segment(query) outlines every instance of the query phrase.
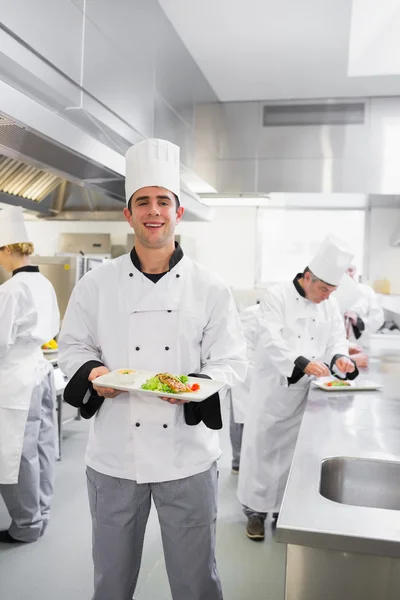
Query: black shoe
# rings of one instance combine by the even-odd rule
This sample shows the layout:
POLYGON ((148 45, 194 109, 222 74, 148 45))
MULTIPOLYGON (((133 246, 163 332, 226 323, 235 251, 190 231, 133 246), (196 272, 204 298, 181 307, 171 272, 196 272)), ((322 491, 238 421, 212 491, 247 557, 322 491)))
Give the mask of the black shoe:
POLYGON ((254 541, 263 541, 265 538, 265 517, 262 515, 253 515, 247 519, 248 521, 246 529, 246 534, 248 538, 254 541))
POLYGON ((277 521, 279 517, 279 513, 278 512, 274 512, 276 513, 273 513, 272 518, 272 527, 274 527, 275 528, 277 524, 277 521))
POLYGON ((232 474, 236 474, 235 475, 239 474, 239 467, 233 466, 232 467, 232 471, 231 469, 232 474))
POLYGON ((15 544, 21 544, 28 543, 14 538, 10 535, 8 531, 0 531, 0 543, 15 544))

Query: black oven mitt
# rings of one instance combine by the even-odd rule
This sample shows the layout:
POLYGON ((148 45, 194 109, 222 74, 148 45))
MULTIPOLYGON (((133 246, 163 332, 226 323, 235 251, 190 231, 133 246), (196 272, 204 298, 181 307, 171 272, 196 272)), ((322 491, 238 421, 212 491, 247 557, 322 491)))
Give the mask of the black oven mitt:
POLYGON ((84 419, 89 419, 94 415, 104 402, 104 398, 98 395, 98 393, 94 390, 91 382, 89 382, 88 378, 92 369, 105 365, 98 361, 88 361, 78 370, 68 383, 64 390, 64 400, 73 407, 78 408, 81 415, 84 419))
MULTIPOLYGON (((184 411, 185 421, 187 425, 193 426, 197 425, 202 421, 209 429, 218 430, 222 429, 222 421, 220 401, 219 393, 216 393, 201 402, 190 402, 184 404, 184 411)), ((204 374, 189 374, 189 376, 207 379, 211 379, 210 377, 204 374)))

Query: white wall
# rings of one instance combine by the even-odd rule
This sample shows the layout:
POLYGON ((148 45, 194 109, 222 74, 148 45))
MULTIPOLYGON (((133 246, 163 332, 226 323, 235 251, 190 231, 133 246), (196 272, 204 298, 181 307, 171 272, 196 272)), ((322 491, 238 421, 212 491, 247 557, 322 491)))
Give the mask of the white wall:
POLYGON ((126 222, 76 221, 54 221, 36 220, 34 221, 27 221, 27 226, 28 232, 32 237, 33 242, 35 246, 35 253, 42 256, 49 256, 53 255, 59 251, 59 237, 61 233, 111 233, 111 243, 114 245, 125 245, 127 240, 126 237, 130 230, 126 222))
MULTIPOLYGON (((216 208, 216 218, 211 222, 182 222, 177 229, 177 233, 194 238, 196 246, 196 257, 197 261, 220 276, 230 286, 240 289, 253 288, 255 280, 256 217, 256 209, 252 207, 238 207, 226 208, 216 208)), ((131 231, 125 222, 61 221, 27 221, 27 227, 35 246, 36 254, 47 256, 52 255, 59 250, 59 233, 110 233, 112 245, 126 245, 126 235, 131 231)))
POLYGON ((370 216, 370 230, 368 236, 369 243, 368 248, 369 278, 372 282, 377 279, 388 278, 391 284, 391 293, 400 294, 400 246, 394 248, 391 244, 391 241, 396 232, 400 232, 400 208, 372 208, 370 216))
MULTIPOLYGON (((253 207, 217 207, 214 222, 182 222, 176 231, 195 240, 197 261, 216 273, 229 285, 236 289, 248 289, 254 286, 256 272, 256 223, 257 209, 253 207)), ((400 247, 391 247, 391 240, 395 232, 400 229, 400 208, 373 208, 371 212, 370 224, 366 232, 366 247, 368 251, 367 267, 370 280, 386 277, 391 281, 392 293, 400 293, 400 247)), ((28 221, 27 226, 32 236, 38 254, 51 255, 58 251, 58 241, 60 232, 95 233, 111 233, 112 244, 125 246, 127 234, 130 230, 125 222, 68 222, 28 221)))

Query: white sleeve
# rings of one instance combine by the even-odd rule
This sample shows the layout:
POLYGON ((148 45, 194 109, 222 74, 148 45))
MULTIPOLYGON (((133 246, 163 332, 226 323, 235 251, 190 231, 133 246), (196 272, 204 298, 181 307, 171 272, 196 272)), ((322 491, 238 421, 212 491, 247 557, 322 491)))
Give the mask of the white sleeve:
POLYGON ((284 297, 282 292, 276 289, 272 289, 267 291, 261 303, 259 313, 259 324, 260 330, 257 347, 257 355, 266 356, 278 371, 282 375, 287 378, 291 376, 295 366, 295 361, 298 355, 291 350, 287 342, 283 337, 284 321, 284 297))
POLYGON ((97 323, 98 305, 97 298, 98 296, 94 281, 91 278, 85 277, 76 284, 68 304, 59 338, 59 365, 63 373, 69 377, 72 377, 82 365, 91 360, 101 361, 101 353, 97 339, 97 323))
POLYGON ((225 382, 230 387, 245 381, 248 366, 246 342, 242 330, 238 313, 229 289, 224 288, 218 291, 217 299, 213 307, 207 324, 204 330, 201 348, 201 372, 216 380, 225 382))
MULTIPOLYGON (((381 304, 380 299, 373 289, 369 288, 366 293, 368 296, 368 312, 365 312, 365 314, 359 314, 360 317, 363 321, 365 326, 365 330, 368 334, 372 334, 377 332, 384 323, 384 312, 381 304)), ((357 310, 354 311, 358 314, 357 310)))
POLYGON ((0 288, 0 359, 6 354, 15 341, 18 328, 17 322, 18 312, 18 297, 14 290, 0 288))
POLYGON ((348 356, 349 354, 349 342, 346 337, 346 332, 343 317, 336 299, 330 297, 329 301, 331 305, 331 320, 330 318, 331 327, 330 336, 328 341, 328 345, 325 356, 330 366, 330 363, 334 356, 338 354, 348 356))

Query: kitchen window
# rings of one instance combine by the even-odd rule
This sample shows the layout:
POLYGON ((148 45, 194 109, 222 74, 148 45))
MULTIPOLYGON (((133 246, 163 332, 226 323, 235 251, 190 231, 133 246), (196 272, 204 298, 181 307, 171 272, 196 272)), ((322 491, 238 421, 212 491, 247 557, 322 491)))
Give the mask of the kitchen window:
POLYGON ((259 208, 257 219, 257 287, 264 287, 271 283, 278 282, 286 282, 292 280, 295 274, 303 271, 327 234, 332 233, 345 241, 355 256, 354 261, 360 274, 363 270, 365 214, 365 210, 331 210, 309 209, 259 208))

